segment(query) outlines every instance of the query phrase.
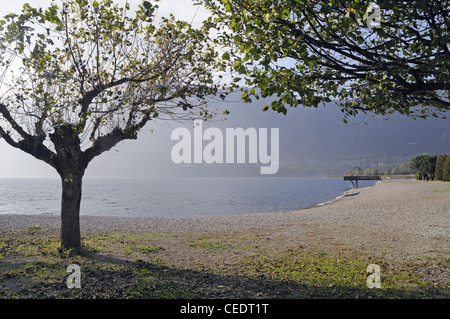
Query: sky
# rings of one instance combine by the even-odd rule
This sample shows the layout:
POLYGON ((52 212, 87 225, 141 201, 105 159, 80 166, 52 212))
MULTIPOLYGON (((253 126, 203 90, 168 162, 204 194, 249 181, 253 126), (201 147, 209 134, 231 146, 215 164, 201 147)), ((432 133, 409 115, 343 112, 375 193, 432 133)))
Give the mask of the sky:
MULTIPOLYGON (((195 6, 193 0, 165 0, 155 1, 153 0, 149 2, 159 5, 157 16, 166 16, 171 13, 175 15, 175 17, 191 22, 195 15, 194 23, 200 23, 202 20, 208 13, 206 9, 202 7, 195 6)), ((29 3, 33 7, 40 7, 45 8, 49 6, 52 0, 16 0, 14 1, 2 1, 2 4, 0 8, 0 14, 3 15, 10 13, 19 13, 25 3, 29 3)), ((122 4, 129 3, 133 11, 143 0, 115 0, 115 3, 122 4)))
MULTIPOLYGON (((170 132, 176 125, 169 128, 163 126, 164 124, 153 123, 147 126, 137 141, 124 141, 108 152, 93 160, 85 174, 90 176, 119 175, 139 175, 143 173, 151 175, 162 175, 161 168, 170 158, 170 148, 172 144, 170 140, 170 132), (148 169, 145 173, 133 170, 137 161, 141 168, 143 162, 148 169)), ((0 177, 57 177, 56 171, 48 165, 17 149, 11 147, 0 139, 0 177)), ((194 26, 200 24, 208 15, 208 11, 203 7, 196 6, 192 0, 164 0, 160 1, 149 1, 159 5, 156 18, 173 14, 176 18, 191 22, 194 26)), ((20 13, 24 4, 28 3, 33 7, 47 8, 52 0, 15 0, 13 1, 3 1, 0 10, 0 15, 3 16, 9 13, 20 13)), ((138 4, 142 3, 142 0, 114 0, 119 4, 129 3, 132 10, 137 8, 138 4)))

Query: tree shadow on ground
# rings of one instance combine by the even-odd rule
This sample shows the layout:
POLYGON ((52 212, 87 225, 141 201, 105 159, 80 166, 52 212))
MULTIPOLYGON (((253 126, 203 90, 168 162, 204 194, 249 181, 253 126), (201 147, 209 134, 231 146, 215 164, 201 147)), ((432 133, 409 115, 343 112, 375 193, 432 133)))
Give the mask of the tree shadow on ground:
POLYGON ((77 257, 53 259, 25 260, 11 258, 0 260, 0 298, 54 299, 76 299, 312 299, 316 298, 321 299, 410 298, 448 298, 448 292, 441 289, 412 290, 406 289, 370 289, 366 287, 326 286, 310 285, 288 280, 280 280, 272 278, 229 274, 218 274, 211 271, 200 271, 166 266, 139 260, 133 261, 95 253, 89 253, 81 258, 77 257), (66 271, 69 264, 78 264, 81 269, 81 288, 68 289, 67 278, 71 275, 66 271))

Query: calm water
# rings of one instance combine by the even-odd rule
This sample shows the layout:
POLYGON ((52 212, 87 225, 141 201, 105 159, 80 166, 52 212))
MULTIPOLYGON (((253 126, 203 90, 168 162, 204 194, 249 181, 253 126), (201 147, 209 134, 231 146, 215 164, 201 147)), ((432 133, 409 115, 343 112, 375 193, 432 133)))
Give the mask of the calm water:
MULTIPOLYGON (((339 178, 293 177, 217 178, 199 178, 154 177, 148 178, 84 178, 81 215, 151 217, 189 217, 283 211, 308 207, 335 199, 352 186, 350 182, 339 178)), ((0 178, 0 214, 60 214, 60 180, 49 178, 0 178)), ((359 187, 374 184, 369 182, 359 187)))

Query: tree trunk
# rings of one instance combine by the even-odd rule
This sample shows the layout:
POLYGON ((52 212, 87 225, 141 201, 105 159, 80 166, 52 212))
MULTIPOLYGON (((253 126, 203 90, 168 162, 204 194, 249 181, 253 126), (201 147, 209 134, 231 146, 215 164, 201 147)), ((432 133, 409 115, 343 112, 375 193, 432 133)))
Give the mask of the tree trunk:
POLYGON ((78 173, 71 173, 61 174, 62 188, 61 215, 61 230, 60 234, 61 240, 61 247, 68 250, 70 249, 80 253, 81 247, 80 223, 79 218, 82 193, 82 180, 84 173, 76 172, 78 173))

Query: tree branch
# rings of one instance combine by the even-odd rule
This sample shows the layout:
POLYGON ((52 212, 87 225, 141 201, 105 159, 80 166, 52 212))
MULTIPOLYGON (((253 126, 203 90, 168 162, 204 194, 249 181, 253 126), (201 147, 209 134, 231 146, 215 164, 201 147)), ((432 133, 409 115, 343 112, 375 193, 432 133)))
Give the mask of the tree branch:
POLYGON ((54 167, 54 153, 47 148, 43 143, 45 139, 45 134, 33 135, 26 133, 23 129, 12 117, 9 111, 5 105, 0 103, 0 112, 3 116, 3 117, 12 127, 23 139, 17 142, 0 126, 0 137, 4 139, 10 146, 20 149, 36 158, 41 160, 54 167))

